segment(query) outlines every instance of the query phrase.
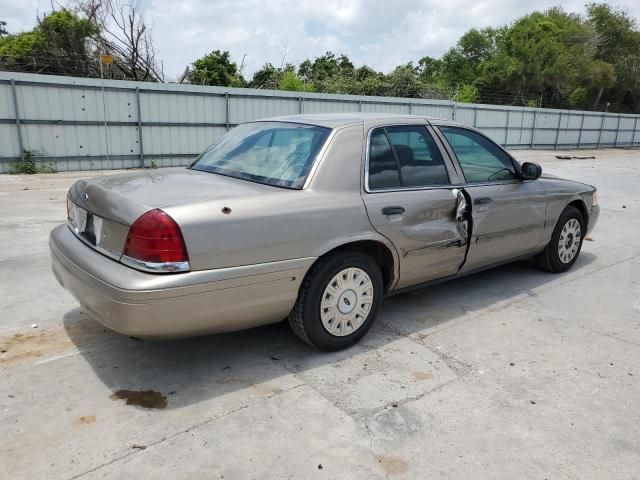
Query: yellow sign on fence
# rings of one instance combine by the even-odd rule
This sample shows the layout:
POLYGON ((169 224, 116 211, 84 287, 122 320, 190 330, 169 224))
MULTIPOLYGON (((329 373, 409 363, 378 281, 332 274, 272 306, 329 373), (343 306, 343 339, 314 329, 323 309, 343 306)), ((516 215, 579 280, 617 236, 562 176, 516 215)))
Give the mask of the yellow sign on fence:
POLYGON ((113 64, 113 56, 110 54, 101 54, 100 57, 100 63, 104 65, 108 65, 113 64))

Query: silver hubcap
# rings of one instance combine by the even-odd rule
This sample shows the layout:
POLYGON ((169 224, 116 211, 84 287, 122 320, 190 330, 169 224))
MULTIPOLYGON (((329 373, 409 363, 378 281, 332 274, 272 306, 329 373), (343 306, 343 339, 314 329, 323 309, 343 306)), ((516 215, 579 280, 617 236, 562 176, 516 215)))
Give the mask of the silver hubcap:
POLYGON ((371 310, 373 299, 373 284, 370 277, 363 269, 353 267, 345 269, 336 274, 329 282, 323 293, 320 308, 321 320, 324 327, 330 334, 337 336, 346 336, 356 331, 364 324, 371 310))
POLYGON ((581 230, 580 223, 574 217, 566 222, 561 232, 558 245, 558 252, 561 263, 570 263, 576 256, 580 245, 581 235, 581 230))

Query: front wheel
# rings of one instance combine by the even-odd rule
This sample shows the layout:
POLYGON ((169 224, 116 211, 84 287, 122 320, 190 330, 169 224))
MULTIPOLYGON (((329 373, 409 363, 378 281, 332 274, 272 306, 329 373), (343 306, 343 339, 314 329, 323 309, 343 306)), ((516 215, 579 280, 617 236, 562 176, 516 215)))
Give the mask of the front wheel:
POLYGON ((289 316, 289 322, 295 334, 304 341, 321 350, 330 351, 342 349, 352 345, 362 338, 371 326, 376 316, 382 300, 383 290, 383 282, 381 270, 377 263, 366 253, 356 250, 349 250, 332 255, 317 262, 308 273, 303 282, 295 305, 289 316))
POLYGON ((585 226, 585 222, 581 213, 575 206, 568 206, 562 213, 559 218, 549 243, 542 252, 534 257, 537 264, 545 270, 555 273, 560 273, 569 270, 576 261, 579 255, 584 238, 585 226))

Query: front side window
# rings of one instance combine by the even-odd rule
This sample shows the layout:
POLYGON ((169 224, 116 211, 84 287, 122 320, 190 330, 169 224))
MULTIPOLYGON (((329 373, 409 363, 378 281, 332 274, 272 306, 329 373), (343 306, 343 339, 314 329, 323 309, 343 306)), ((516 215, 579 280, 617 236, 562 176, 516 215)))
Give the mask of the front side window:
POLYGON ((329 135, 330 129, 321 127, 283 122, 256 122, 240 125, 229 132, 197 158, 190 168, 275 186, 300 189, 303 185, 316 157, 329 135))
POLYGON ((457 127, 439 127, 440 131, 443 133, 455 154, 462 169, 466 182, 473 183, 511 180, 518 179, 512 160, 506 153, 490 140, 477 132, 457 127))
POLYGON ((433 139, 424 126, 395 126, 375 129, 371 134, 369 155, 368 186, 370 190, 381 190, 402 187, 421 187, 450 184, 449 179, 442 156, 433 139))

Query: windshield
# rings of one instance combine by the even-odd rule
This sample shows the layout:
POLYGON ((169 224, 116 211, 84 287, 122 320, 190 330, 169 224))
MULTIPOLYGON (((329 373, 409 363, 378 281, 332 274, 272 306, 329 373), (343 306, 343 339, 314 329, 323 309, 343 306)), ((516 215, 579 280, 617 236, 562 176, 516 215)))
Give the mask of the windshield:
POLYGON ((314 126, 281 122, 255 122, 241 125, 231 130, 196 159, 190 168, 234 177, 270 185, 297 189, 301 189, 312 166, 314 159, 329 135, 330 129, 314 126))

